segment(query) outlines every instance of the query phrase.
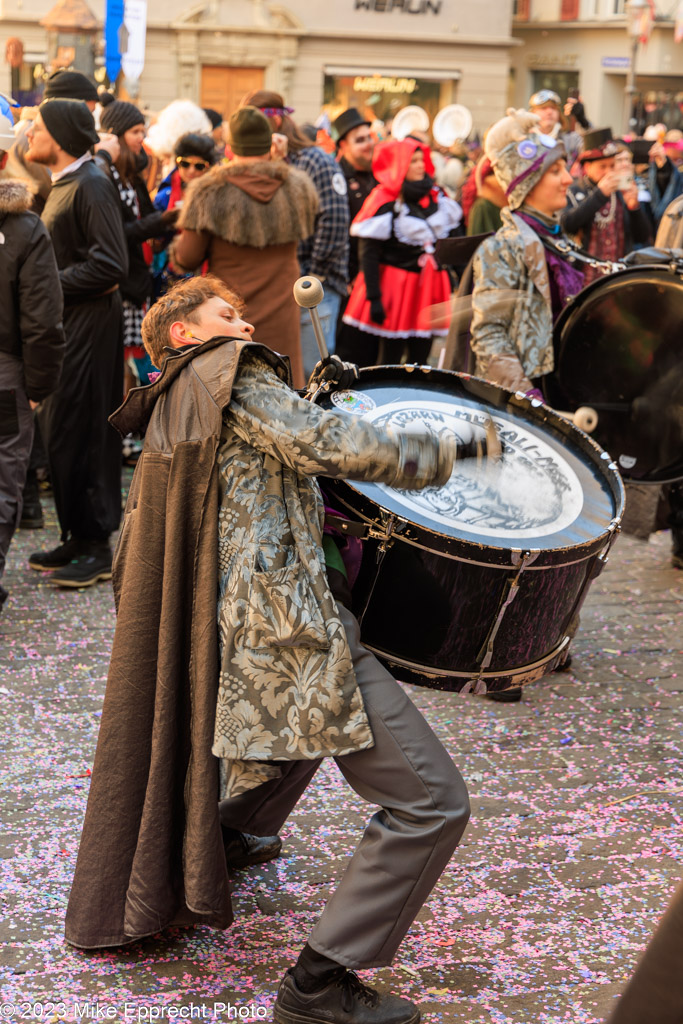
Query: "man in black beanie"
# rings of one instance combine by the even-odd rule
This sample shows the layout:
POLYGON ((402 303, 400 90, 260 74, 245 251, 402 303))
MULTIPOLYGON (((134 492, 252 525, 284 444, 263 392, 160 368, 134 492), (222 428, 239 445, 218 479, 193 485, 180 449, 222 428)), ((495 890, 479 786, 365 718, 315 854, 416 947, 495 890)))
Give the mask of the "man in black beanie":
POLYGON ((54 549, 31 554, 28 564, 37 571, 54 571, 50 581, 65 587, 87 586, 111 577, 110 534, 119 526, 121 443, 107 418, 121 402, 123 384, 122 321, 119 283, 127 274, 127 251, 121 220, 118 195, 108 177, 95 164, 89 150, 99 141, 92 115, 83 101, 51 98, 41 104, 34 124, 29 130, 27 160, 47 166, 52 175, 52 188, 41 217, 53 240, 64 300, 66 353, 60 386, 41 406, 39 421, 46 447, 63 543, 54 549))
POLYGON ((42 99, 75 99, 84 102, 90 111, 94 111, 98 98, 97 88, 93 82, 80 72, 61 69, 54 72, 47 80, 42 99))

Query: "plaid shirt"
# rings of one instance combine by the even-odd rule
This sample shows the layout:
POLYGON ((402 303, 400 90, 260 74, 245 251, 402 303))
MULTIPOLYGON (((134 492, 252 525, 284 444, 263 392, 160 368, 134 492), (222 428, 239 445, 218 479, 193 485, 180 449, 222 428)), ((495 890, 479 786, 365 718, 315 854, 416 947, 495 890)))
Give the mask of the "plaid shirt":
POLYGON ((326 283, 341 295, 346 296, 348 277, 349 235, 349 213, 346 180, 335 160, 318 147, 313 145, 289 156, 291 164, 309 175, 317 190, 320 202, 320 210, 316 223, 315 233, 298 245, 298 259, 303 274, 313 274, 326 279, 326 283))

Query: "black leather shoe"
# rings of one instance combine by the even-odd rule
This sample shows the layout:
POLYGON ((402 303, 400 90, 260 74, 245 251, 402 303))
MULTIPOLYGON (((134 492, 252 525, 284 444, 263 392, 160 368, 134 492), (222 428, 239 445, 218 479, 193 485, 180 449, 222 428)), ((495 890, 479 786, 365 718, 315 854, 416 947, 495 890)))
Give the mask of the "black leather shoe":
POLYGON ((38 481, 35 470, 29 470, 27 474, 25 485, 23 491, 22 513, 19 525, 19 529, 39 529, 44 527, 44 520, 42 507, 40 502, 38 481))
POLYGON ((420 1010, 412 1002, 393 995, 382 995, 375 990, 363 984, 352 971, 345 971, 322 989, 309 993, 301 992, 289 970, 280 985, 273 1012, 274 1024, 351 1024, 417 1024, 420 1019, 420 1010))
POLYGON ((485 697, 495 702, 517 702, 521 701, 522 695, 522 688, 518 686, 516 687, 511 687, 504 690, 493 691, 485 693, 485 697))
POLYGON ((671 564, 673 568, 679 569, 683 569, 683 529, 672 528, 672 549, 671 564))
POLYGON ((29 502, 25 500, 22 507, 22 513, 19 525, 19 529, 42 529, 44 526, 44 519, 42 507, 40 502, 37 498, 33 501, 29 502))
POLYGON ((90 586, 100 581, 105 581, 111 579, 112 573, 112 554, 107 541, 99 544, 92 543, 83 546, 78 554, 67 565, 57 569, 50 578, 49 582, 60 587, 77 588, 90 586))
POLYGON ((47 551, 38 551, 29 556, 28 563, 31 568, 38 571, 51 571, 68 565, 81 551, 82 543, 72 538, 57 547, 47 551))
POLYGON ((226 862, 229 869, 240 869, 267 862, 277 857, 282 847, 282 840, 277 836, 259 837, 221 826, 226 862))

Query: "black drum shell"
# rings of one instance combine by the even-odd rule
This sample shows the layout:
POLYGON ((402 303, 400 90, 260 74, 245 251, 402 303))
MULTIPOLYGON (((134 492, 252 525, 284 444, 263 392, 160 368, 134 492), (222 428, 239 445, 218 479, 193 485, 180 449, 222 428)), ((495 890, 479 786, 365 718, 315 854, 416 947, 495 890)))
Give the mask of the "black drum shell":
POLYGON ((648 266, 624 270, 596 280, 578 294, 562 312, 554 328, 554 372, 544 380, 544 394, 552 407, 573 411, 582 405, 594 408, 598 414, 598 424, 591 436, 614 457, 624 478, 643 483, 659 484, 683 478, 683 280, 680 267, 648 266))
POLYGON ((484 381, 451 371, 409 367, 379 367, 362 369, 359 389, 373 381, 402 383, 403 387, 433 385, 469 395, 492 411, 503 410, 538 426, 540 422, 591 465, 612 495, 613 515, 589 542, 537 550, 476 543, 426 528, 372 500, 349 481, 329 480, 322 481, 327 500, 350 518, 375 527, 391 514, 396 537, 377 562, 382 541, 365 539, 362 569, 353 590, 354 612, 360 618, 362 642, 379 656, 399 678, 434 688, 460 691, 479 679, 479 689, 495 690, 539 676, 564 655, 575 618, 590 581, 603 565, 601 557, 612 541, 623 511, 624 495, 620 478, 609 458, 592 440, 550 409, 484 381), (480 670, 484 645, 512 581, 517 580, 516 595, 501 622, 486 671, 480 670), (529 670, 540 662, 538 672, 529 670))

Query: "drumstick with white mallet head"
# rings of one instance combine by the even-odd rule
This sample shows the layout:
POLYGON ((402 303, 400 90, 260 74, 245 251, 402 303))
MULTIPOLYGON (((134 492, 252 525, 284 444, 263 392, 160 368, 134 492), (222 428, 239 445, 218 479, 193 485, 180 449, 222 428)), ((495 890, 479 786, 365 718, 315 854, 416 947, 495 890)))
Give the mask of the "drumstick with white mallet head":
POLYGON ((569 420, 579 429, 589 434, 593 432, 597 426, 599 417, 597 411, 591 407, 587 406, 581 406, 574 412, 554 410, 560 415, 569 420))
POLYGON ((300 306, 309 310, 314 332, 322 361, 329 358, 329 353, 323 332, 317 307, 324 298, 324 290, 321 282, 318 278, 310 276, 303 276, 296 281, 293 288, 293 292, 296 303, 300 306))

